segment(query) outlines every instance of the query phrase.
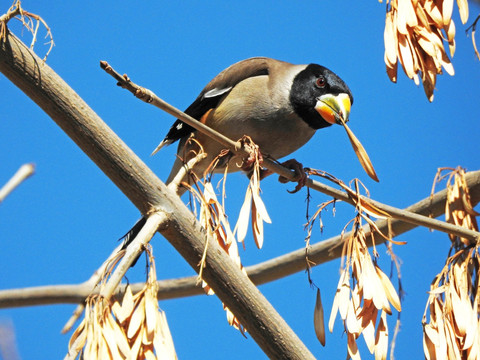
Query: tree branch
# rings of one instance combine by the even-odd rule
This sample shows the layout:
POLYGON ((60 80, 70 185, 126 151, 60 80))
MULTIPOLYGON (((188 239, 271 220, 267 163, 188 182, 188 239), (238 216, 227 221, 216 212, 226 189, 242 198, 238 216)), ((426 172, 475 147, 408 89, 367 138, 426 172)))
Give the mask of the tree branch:
POLYGON ((21 166, 13 176, 0 190, 0 203, 17 187, 26 179, 34 174, 35 168, 34 164, 29 163, 21 166))
POLYGON ((145 245, 149 243, 157 231, 158 228, 163 225, 167 218, 165 214, 161 212, 155 212, 147 217, 145 224, 140 231, 127 248, 124 256, 120 262, 116 267, 115 270, 108 280, 107 284, 103 288, 100 295, 106 299, 110 299, 128 270, 131 266, 138 258, 144 250, 145 245))
MULTIPOLYGON (((7 290, 0 291, 0 308, 61 303, 77 303, 83 300, 91 291, 91 286, 87 287, 83 283, 76 285, 59 285, 7 290)), ((295 251, 246 268, 249 277, 257 285, 262 284, 282 278, 300 271, 304 271, 306 267, 305 254, 305 247, 295 251)), ((193 276, 176 279, 159 280, 159 286, 158 299, 169 299, 204 294, 203 289, 197 285, 197 276, 193 276)), ((336 236, 313 245, 308 250, 309 259, 318 265, 337 258, 341 256, 341 236, 336 236)), ((406 210, 418 214, 429 215, 436 217, 445 213, 446 190, 442 190, 430 197, 424 199, 410 206, 406 210)), ((480 203, 480 171, 467 173, 466 178, 470 192, 472 204, 480 203)), ((389 226, 396 237, 418 226, 404 221, 394 219, 389 226)), ((383 219, 375 223, 382 232, 387 232, 388 225, 383 219)), ((384 243, 385 239, 379 235, 375 238, 376 244, 384 243)), ((144 285, 141 283, 131 285, 134 291, 138 290, 144 285)), ((121 293, 119 288, 116 293, 121 293)))
MULTIPOLYGON (((45 64, 17 38, 9 33, 4 41, 0 42, 0 71, 45 111, 100 168, 143 214, 159 210, 164 212, 167 218, 164 225, 159 231, 180 253, 196 271, 204 250, 205 235, 192 213, 186 207, 124 143, 111 130, 95 113, 50 67, 45 64)), ((203 272, 203 277, 216 294, 248 330, 251 336, 270 358, 301 359, 313 359, 314 357, 266 299, 248 278, 216 243, 211 242, 206 258, 207 265, 203 272)))

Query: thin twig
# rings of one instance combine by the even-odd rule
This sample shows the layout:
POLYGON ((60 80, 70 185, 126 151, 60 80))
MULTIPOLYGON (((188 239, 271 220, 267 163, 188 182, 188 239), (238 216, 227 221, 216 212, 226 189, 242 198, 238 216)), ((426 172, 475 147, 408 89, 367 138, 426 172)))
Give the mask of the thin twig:
POLYGON ((20 21, 25 28, 32 34, 32 41, 30 47, 32 51, 37 40, 37 36, 40 25, 40 22, 44 26, 47 32, 45 37, 50 39, 48 42, 50 45, 48 50, 45 56, 41 61, 45 62, 54 45, 53 36, 50 28, 46 22, 42 17, 38 15, 24 10, 21 6, 21 0, 16 0, 9 9, 6 14, 0 15, 0 41, 5 41, 7 33, 7 24, 11 19, 15 18, 20 21), (34 26, 33 20, 36 20, 36 25, 34 26))
POLYGON ((466 33, 468 36, 468 33, 471 29, 472 37, 472 42, 475 54, 480 61, 480 54, 477 48, 476 44, 475 35, 477 23, 480 19, 480 14, 479 14, 472 24, 466 29, 466 33))
POLYGON ((154 212, 148 216, 145 224, 136 237, 132 241, 127 248, 124 256, 109 279, 107 283, 99 295, 108 301, 114 293, 117 287, 128 270, 138 257, 143 251, 145 245, 149 243, 157 231, 159 227, 166 219, 165 213, 161 212, 154 212))
POLYGON ((129 91, 141 100, 157 107, 175 117, 179 118, 187 124, 207 135, 221 144, 232 150, 241 151, 237 149, 238 143, 221 134, 204 124, 171 105, 160 98, 150 90, 142 87, 132 82, 129 77, 125 74, 122 76, 117 72, 105 61, 101 61, 99 66, 118 81, 117 85, 129 91))
MULTIPOLYGON (((249 153, 242 147, 238 147, 239 143, 228 138, 188 115, 161 99, 150 90, 144 88, 132 82, 127 75, 121 75, 117 72, 105 61, 101 61, 100 65, 106 72, 114 77, 118 81, 118 85, 126 89, 143 101, 151 104, 163 110, 227 147, 232 151, 243 156, 249 153)), ((422 226, 458 236, 465 237, 479 243, 480 233, 458 226, 417 214, 416 214, 381 203, 364 196, 360 196, 360 200, 364 203, 370 204, 383 211, 388 213, 391 217, 422 226)), ((346 201, 351 204, 355 205, 349 194, 308 178, 305 185, 310 188, 314 189, 331 196, 338 200, 346 201)), ((295 173, 272 160, 264 157, 262 166, 290 180, 295 180, 295 173)))
MULTIPOLYGON (((0 16, 0 23, 2 23, 6 24, 13 18, 21 13, 20 1, 18 0, 16 0, 9 9, 6 13, 0 16)), ((1 36, 0 39, 2 39, 1 36)))
POLYGON ((193 167, 194 165, 207 156, 207 154, 203 152, 198 153, 195 157, 191 159, 185 164, 184 164, 175 176, 173 180, 167 185, 168 188, 175 192, 177 192, 181 182, 187 174, 193 167))
MULTIPOLYGON (((117 246, 99 268, 93 274, 89 279, 81 284, 82 287, 86 287, 89 289, 89 293, 93 292, 104 274, 106 269, 111 262, 118 254, 118 252, 123 248, 123 243, 117 246)), ((66 323, 62 329, 60 333, 67 333, 72 327, 82 314, 85 307, 85 303, 81 302, 76 308, 70 318, 66 323)), ((85 298, 88 296, 86 294, 85 298)))
MULTIPOLYGON (((390 205, 384 204, 362 195, 355 194, 343 183, 328 173, 315 171, 315 175, 319 175, 328 180, 332 181, 343 188, 346 192, 336 191, 342 195, 333 197, 347 202, 355 206, 358 202, 362 202, 365 208, 367 205, 372 206, 372 211, 381 213, 375 217, 379 218, 385 215, 417 225, 422 226, 450 234, 466 237, 471 240, 478 243, 480 240, 480 233, 457 225, 435 219, 403 209, 399 209, 390 205), (345 194, 349 198, 345 199, 345 194)), ((317 189, 318 184, 324 186, 322 183, 315 182, 313 189, 317 189)), ((320 192, 325 192, 319 189, 318 189, 320 192)))
POLYGON ((29 177, 33 175, 35 170, 35 164, 29 163, 21 166, 13 176, 0 190, 0 203, 17 187, 24 181, 29 177))

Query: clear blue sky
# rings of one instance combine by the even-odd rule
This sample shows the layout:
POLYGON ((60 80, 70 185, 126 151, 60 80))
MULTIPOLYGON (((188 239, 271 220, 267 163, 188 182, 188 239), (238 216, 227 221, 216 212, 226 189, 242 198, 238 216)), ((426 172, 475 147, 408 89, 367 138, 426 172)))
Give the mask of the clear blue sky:
MULTIPOLYGON (((99 68, 99 60, 106 60, 117 69, 179 108, 186 108, 214 75, 232 63, 253 56, 267 56, 295 63, 319 63, 332 69, 347 82, 355 97, 349 124, 369 153, 380 179, 378 184, 369 179, 359 165, 343 129, 337 126, 319 131, 306 146, 293 155, 308 167, 325 170, 346 181, 358 177, 367 185, 374 199, 402 208, 428 196, 437 167, 462 165, 468 170, 479 170, 479 109, 480 62, 475 58, 470 38, 466 37, 455 7, 454 17, 457 27, 457 51, 453 59, 456 74, 439 76, 433 104, 428 102, 421 87, 417 87, 400 70, 398 85, 388 81, 383 60, 383 33, 385 5, 372 0, 359 4, 353 1, 249 1, 113 2, 66 2, 46 3, 24 0, 24 9, 42 15, 52 29, 56 45, 47 62, 162 179, 166 179, 177 147, 172 145, 151 158, 151 152, 167 132, 174 119, 115 86, 115 82, 99 68)), ((140 217, 137 209, 36 104, 0 74, 0 155, 0 183, 4 183, 25 162, 35 162, 38 172, 0 205, 0 289, 54 284, 77 283, 86 280, 117 244, 116 240, 140 217)), ((214 297, 199 296, 159 302, 167 314, 179 359, 261 359, 266 357, 251 338, 245 339, 227 324, 220 302, 214 297)), ((403 303, 402 324, 396 347, 396 359, 423 358, 421 321, 430 282, 443 266, 450 242, 446 235, 418 228, 400 237, 407 245, 393 248, 403 261, 402 272, 406 296, 403 303)), ((265 227, 266 236, 264 248, 257 251, 250 233, 241 256, 245 265, 252 265, 304 246, 305 190, 293 195, 286 193, 293 185, 282 185, 272 177, 262 183, 263 197, 274 223, 265 227)), ((341 323, 337 320, 333 334, 328 333, 326 349, 317 342, 313 328, 314 290, 310 289, 305 272, 259 287, 317 358, 345 359, 346 341, 341 323)), ((60 330, 74 309, 73 304, 0 310, 0 321, 12 321, 15 327, 19 352, 23 359, 55 359, 64 357, 70 335, 60 335, 60 330)), ((153 241, 159 279, 193 275, 193 271, 163 238, 157 235, 153 241)), ((313 269, 313 279, 321 287, 325 309, 328 317, 338 279, 340 261, 336 260, 313 269)), ((315 232, 311 242, 319 242, 337 234, 354 214, 353 207, 339 204, 334 218, 331 211, 324 214, 325 233, 315 232)), ((247 183, 243 174, 229 176, 228 214, 236 219, 247 183)), ((140 264, 128 277, 130 281, 140 281, 144 272, 140 264)), ((384 270, 388 273, 390 262, 382 245, 379 249, 384 270)), ((315 192, 312 204, 319 204, 329 198, 315 192)), ((480 9, 476 4, 470 4, 471 22, 480 9)), ((11 3, 3 1, 0 12, 4 13, 11 3)), ((42 55, 46 49, 38 43, 36 50, 42 55)), ((363 358, 369 358, 366 348, 361 346, 363 358)), ((30 37, 24 33, 23 40, 29 44, 30 37)))

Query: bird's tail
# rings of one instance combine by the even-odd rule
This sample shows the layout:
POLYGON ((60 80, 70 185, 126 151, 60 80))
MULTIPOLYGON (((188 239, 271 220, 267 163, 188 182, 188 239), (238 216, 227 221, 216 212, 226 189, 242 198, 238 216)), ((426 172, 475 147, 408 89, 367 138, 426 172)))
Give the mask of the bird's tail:
POLYGON ((158 151, 160 151, 163 147, 172 143, 173 141, 168 139, 164 139, 154 150, 151 154, 151 156, 155 155, 158 151))
MULTIPOLYGON (((147 217, 146 216, 142 216, 126 234, 119 239, 120 240, 118 241, 123 240, 123 244, 121 250, 119 251, 125 250, 128 246, 136 237, 139 233, 145 224, 147 219, 147 217)), ((135 267, 134 266, 140 257, 143 252, 141 253, 140 253, 136 259, 132 262, 131 267, 135 267)))
POLYGON ((126 234, 122 236, 118 241, 123 240, 123 245, 121 249, 121 250, 125 250, 128 246, 135 238, 138 234, 145 224, 147 219, 145 216, 142 216, 126 234))

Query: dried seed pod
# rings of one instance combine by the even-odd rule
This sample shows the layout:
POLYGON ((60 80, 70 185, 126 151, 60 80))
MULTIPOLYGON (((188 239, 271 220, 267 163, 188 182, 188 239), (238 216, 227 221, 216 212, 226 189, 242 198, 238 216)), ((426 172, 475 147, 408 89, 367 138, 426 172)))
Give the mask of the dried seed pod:
POLYGON ((341 122, 346 131, 352 146, 363 168, 370 177, 374 180, 378 182, 379 180, 373 167, 373 165, 366 151, 363 146, 354 134, 350 129, 341 117, 341 122))
MULTIPOLYGON (((424 1, 402 0, 390 0, 386 15, 384 36, 385 48, 385 62, 388 75, 392 82, 397 82, 397 59, 401 64, 406 75, 418 85, 420 81, 418 74, 421 71, 421 79, 424 89, 429 101, 433 101, 433 96, 436 80, 436 75, 442 74, 442 67, 449 75, 454 76, 454 70, 450 60, 446 54, 444 40, 448 46, 451 57, 455 51, 455 25, 452 19, 453 5, 453 0, 428 0, 424 1)), ((462 22, 466 21, 468 17, 468 5, 466 0, 457 0, 462 22)))
MULTIPOLYGON (((389 279, 373 262, 368 251, 365 234, 361 225, 361 216, 357 215, 354 221, 354 229, 351 236, 345 240, 342 253, 346 256, 345 261, 346 266, 342 270, 333 304, 329 322, 329 330, 333 331, 333 325, 337 312, 341 314, 348 340, 348 353, 351 358, 361 358, 355 340, 362 334, 370 352, 375 354, 376 359, 385 359, 388 347, 388 330, 385 316, 392 313, 390 304, 400 311, 401 307, 399 298, 389 279), (382 317, 376 330, 375 326, 379 310, 382 317)), ((361 204, 356 205, 361 208, 361 204)))
MULTIPOLYGON (((446 264, 442 270, 435 278, 431 285, 430 294, 424 316, 424 351, 427 359, 448 359, 453 358, 478 359, 480 332, 480 316, 478 284, 478 268, 480 268, 480 256, 477 247, 472 247, 469 240, 451 236, 456 252, 447 259, 446 264), (429 313, 428 323, 426 322, 428 309, 429 313)), ((464 221, 469 215, 462 203, 462 193, 469 189, 462 190, 464 185, 464 169, 456 168, 446 175, 441 174, 444 169, 440 169, 435 178, 436 182, 447 177, 447 187, 446 220, 473 230, 478 231, 475 217, 471 217, 472 221, 464 221)))
POLYGON ((150 269, 146 283, 143 289, 133 295, 130 286, 127 286, 121 303, 116 301, 112 304, 95 295, 91 295, 87 300, 85 311, 85 317, 70 339, 69 348, 69 357, 77 358, 80 354, 84 359, 125 359, 129 358, 164 359, 177 359, 173 343, 166 319, 165 314, 158 309, 156 273, 151 247, 147 247, 148 260, 150 265, 150 269))
POLYGON ((321 289, 317 288, 316 302, 315 306, 314 315, 314 327, 315 333, 322 346, 325 346, 326 342, 325 329, 324 318, 324 314, 323 307, 321 299, 320 290, 321 289))

